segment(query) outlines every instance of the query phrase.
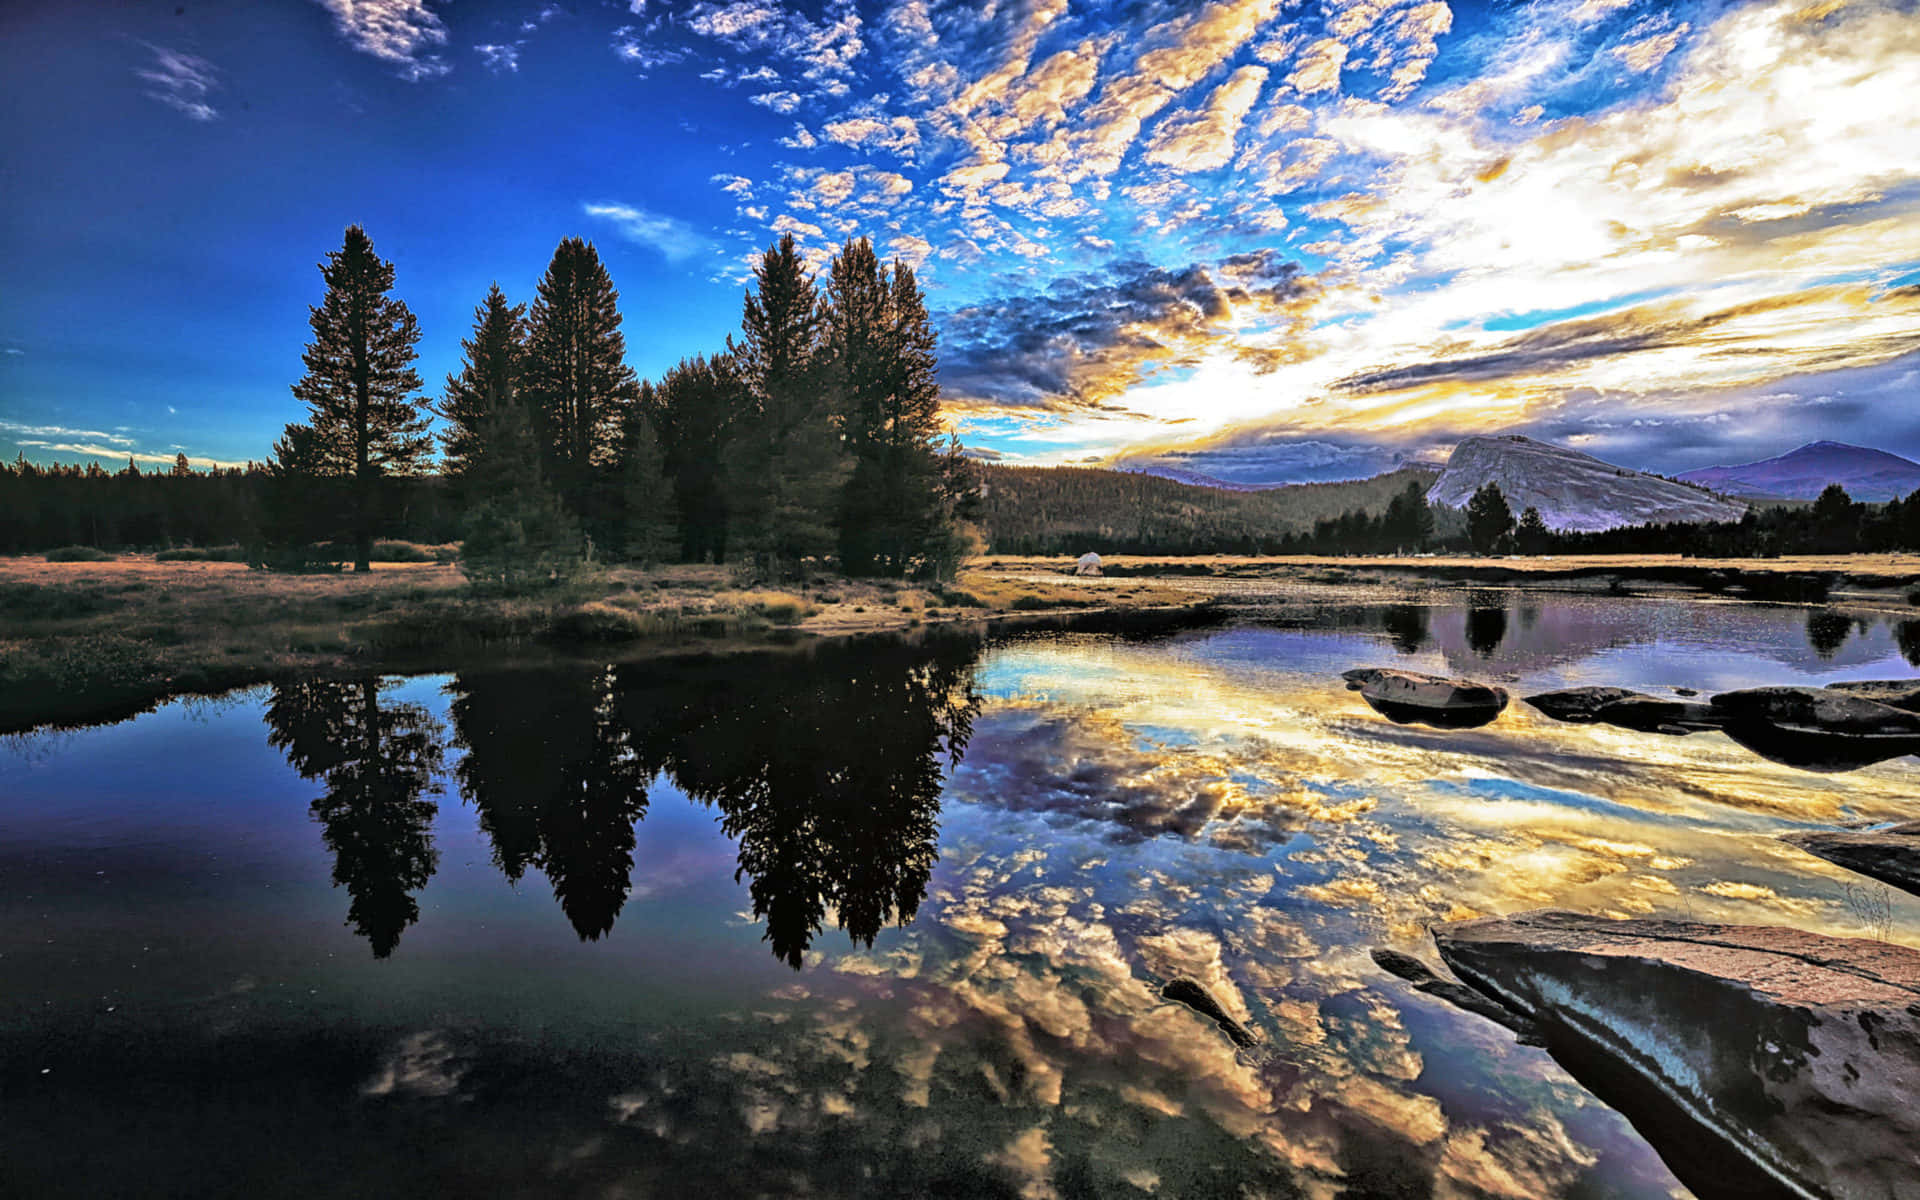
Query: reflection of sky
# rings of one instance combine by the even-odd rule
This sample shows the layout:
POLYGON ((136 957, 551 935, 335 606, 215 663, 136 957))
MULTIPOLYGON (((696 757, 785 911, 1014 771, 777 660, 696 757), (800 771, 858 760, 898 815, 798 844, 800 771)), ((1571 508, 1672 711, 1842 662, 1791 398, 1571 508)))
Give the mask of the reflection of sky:
MULTIPOLYGON (((941 815, 941 858, 915 921, 863 950, 829 927, 797 974, 768 955, 714 814, 658 782, 635 848, 632 896, 604 941, 579 942, 536 871, 510 886, 455 788, 437 798, 438 869, 397 954, 377 962, 351 931, 308 805, 316 791, 264 743, 259 694, 0 750, 1 1067, 9 1093, 31 1081, 54 1113, 126 1134, 116 1154, 163 1153, 93 1104, 98 1055, 143 1065, 169 1045, 218 1078, 241 1046, 321 1116, 346 1108, 377 1129, 433 1129, 447 1162, 474 1153, 498 1168, 468 1189, 598 1194, 713 1178, 738 1191, 908 1194, 941 1183, 962 1194, 1218 1194, 1224 1182, 1308 1195, 1665 1196, 1674 1185, 1643 1143, 1539 1053, 1380 974, 1365 955, 1377 943, 1429 952, 1422 929, 1436 919, 1541 906, 1797 925, 1856 936, 1875 918, 1842 890, 1859 880, 1772 839, 1802 824, 1915 815, 1911 761, 1826 777, 1764 762, 1714 733, 1675 738, 1553 722, 1517 702, 1490 727, 1452 733, 1389 724, 1340 684, 1339 671, 1366 663, 1449 670, 1451 610, 1435 609, 1428 646, 1408 656, 1365 620, 1315 631, 1246 625, 1143 644, 1087 636, 1016 642, 987 652, 975 677, 985 702, 941 815), (1206 1020, 1157 996, 1174 976, 1196 978, 1264 1044, 1239 1052, 1206 1020), (317 1068, 300 1038, 315 1029, 340 1065, 317 1068)), ((1597 631, 1584 655, 1539 656, 1525 638, 1502 644, 1479 672, 1523 693, 1582 682, 1661 689, 1910 673, 1873 630, 1850 639, 1868 657, 1824 664, 1807 651, 1800 611, 1547 599, 1531 627, 1597 631), (1772 639, 1772 654, 1745 653, 1744 638, 1772 639)), ((366 1171, 381 1145, 334 1145, 323 1121, 306 1151, 366 1171)), ((438 680, 414 680, 387 694, 446 714, 438 680)), ((1917 941, 1920 901, 1889 898, 1895 940, 1917 941)), ((20 1140, 49 1129, 27 1123, 0 1137, 1 1162, 39 1153, 20 1140)), ((252 1102, 290 1105, 274 1085, 252 1102)))

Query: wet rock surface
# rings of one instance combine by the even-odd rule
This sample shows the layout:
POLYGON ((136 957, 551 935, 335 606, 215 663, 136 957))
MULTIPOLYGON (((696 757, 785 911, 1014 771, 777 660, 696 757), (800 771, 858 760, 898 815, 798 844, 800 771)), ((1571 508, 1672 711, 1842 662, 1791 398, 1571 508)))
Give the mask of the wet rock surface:
POLYGON ((1578 723, 1590 723, 1596 721, 1601 710, 1608 705, 1627 700, 1651 700, 1656 698, 1626 688, 1603 686, 1588 686, 1538 694, 1524 698, 1526 703, 1556 720, 1578 723))
POLYGON ((1875 831, 1840 830, 1801 832, 1784 835, 1781 839, 1826 860, 1916 895, 1920 895, 1920 820, 1875 831))
POLYGON ((1234 1044, 1241 1048, 1252 1048, 1260 1043, 1260 1038, 1229 1015, 1203 986, 1191 979, 1179 978, 1167 982, 1161 989, 1161 997, 1180 1003, 1215 1022, 1234 1044))
POLYGON ((1543 910, 1439 925, 1433 935, 1445 964, 1474 988, 1536 1022, 1556 1060, 1632 1120, 1681 1178, 1701 1196, 1920 1197, 1920 951, 1870 940, 1833 938, 1792 929, 1652 920, 1616 920, 1543 910))
POLYGON ((1730 738, 1765 758, 1813 770, 1848 770, 1920 751, 1920 715, 1830 688, 1766 687, 1722 693, 1711 698, 1711 708, 1725 718, 1723 727, 1730 738))
POLYGON ((1875 702, 1906 711, 1920 713, 1920 679, 1846 681, 1827 684, 1823 690, 1839 692, 1856 698, 1875 702))
POLYGON ((1374 710, 1399 723, 1421 723, 1443 728, 1472 728, 1492 722, 1504 709, 1510 696, 1504 688, 1471 681, 1423 674, 1391 668, 1357 668, 1341 674, 1350 690, 1357 690, 1374 710))
POLYGON ((1387 948, 1376 948, 1371 951, 1371 958, 1380 968, 1411 984, 1414 988, 1515 1031, 1521 1044, 1543 1045, 1535 1022, 1516 1011, 1457 981, 1445 978, 1415 956, 1387 948))
POLYGON ((1577 723, 1601 723, 1644 732, 1678 735, 1719 728, 1725 723, 1725 717, 1708 704, 1653 696, 1617 687, 1582 687, 1526 697, 1525 702, 1554 719, 1577 723))

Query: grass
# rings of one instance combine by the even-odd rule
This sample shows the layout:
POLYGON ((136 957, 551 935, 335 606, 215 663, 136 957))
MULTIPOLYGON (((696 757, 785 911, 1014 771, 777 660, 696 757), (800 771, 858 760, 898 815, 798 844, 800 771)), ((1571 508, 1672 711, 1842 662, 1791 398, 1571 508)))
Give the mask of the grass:
POLYGON ((211 547, 179 547, 160 551, 154 554, 155 562, 246 562, 246 552, 244 547, 237 545, 211 547))
POLYGON ((47 551, 44 557, 48 563, 96 563, 114 561, 117 556, 112 553, 89 546, 71 545, 47 551))
MULTIPOLYGON (((376 667, 404 671, 450 670, 511 653, 651 654, 656 646, 756 644, 805 636, 849 636, 1046 610, 1088 608, 1112 600, 1082 585, 1003 580, 988 571, 968 571, 950 588, 926 589, 893 581, 830 579, 791 590, 743 586, 726 566, 611 567, 561 587, 513 595, 473 588, 452 563, 433 561, 444 548, 417 547, 397 552, 414 561, 377 561, 370 572, 285 573, 253 570, 214 547, 64 562, 0 557, 0 733, 39 725, 116 719, 177 693, 215 691, 308 672, 376 667)), ((1191 604, 1196 596, 1148 586, 1126 606, 1191 604)))

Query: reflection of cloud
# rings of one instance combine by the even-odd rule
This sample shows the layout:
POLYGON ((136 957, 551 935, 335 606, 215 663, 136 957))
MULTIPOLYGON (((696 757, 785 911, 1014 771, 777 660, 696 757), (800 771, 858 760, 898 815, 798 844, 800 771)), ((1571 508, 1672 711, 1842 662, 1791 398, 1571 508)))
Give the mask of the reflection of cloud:
POLYGON ((446 1097, 456 1092, 467 1069, 442 1034, 431 1031, 407 1035, 391 1048, 374 1074, 360 1088, 361 1095, 369 1097, 408 1095, 422 1097, 446 1097))

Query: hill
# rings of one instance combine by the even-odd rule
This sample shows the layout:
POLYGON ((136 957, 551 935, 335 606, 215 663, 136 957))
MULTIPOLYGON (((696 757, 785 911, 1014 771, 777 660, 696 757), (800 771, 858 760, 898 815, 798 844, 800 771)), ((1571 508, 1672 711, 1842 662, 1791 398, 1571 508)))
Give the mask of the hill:
POLYGON ((1315 523, 1358 509, 1377 515, 1410 481, 1431 482, 1437 474, 1430 469, 1405 468, 1364 480, 1294 485, 1251 491, 1196 486, 1148 474, 1087 467, 1043 468, 980 464, 986 489, 979 521, 995 554, 1079 554, 1084 552, 1166 554, 1271 552, 1285 535, 1309 532, 1315 523))
POLYGON ((1565 531, 1594 531, 1646 523, 1735 521, 1743 515, 1747 506, 1709 493, 1704 489, 1616 466, 1586 454, 1515 435, 1469 438, 1459 443, 1427 497, 1431 503, 1463 508, 1475 490, 1490 482, 1497 483, 1516 516, 1528 507, 1536 507, 1548 528, 1565 531))
POLYGON ((1830 441, 1816 441, 1776 457, 1741 465, 1709 467, 1683 473, 1678 478, 1737 496, 1813 499, 1829 484, 1839 483, 1855 501, 1883 501, 1905 497, 1920 487, 1920 464, 1885 451, 1830 441))

